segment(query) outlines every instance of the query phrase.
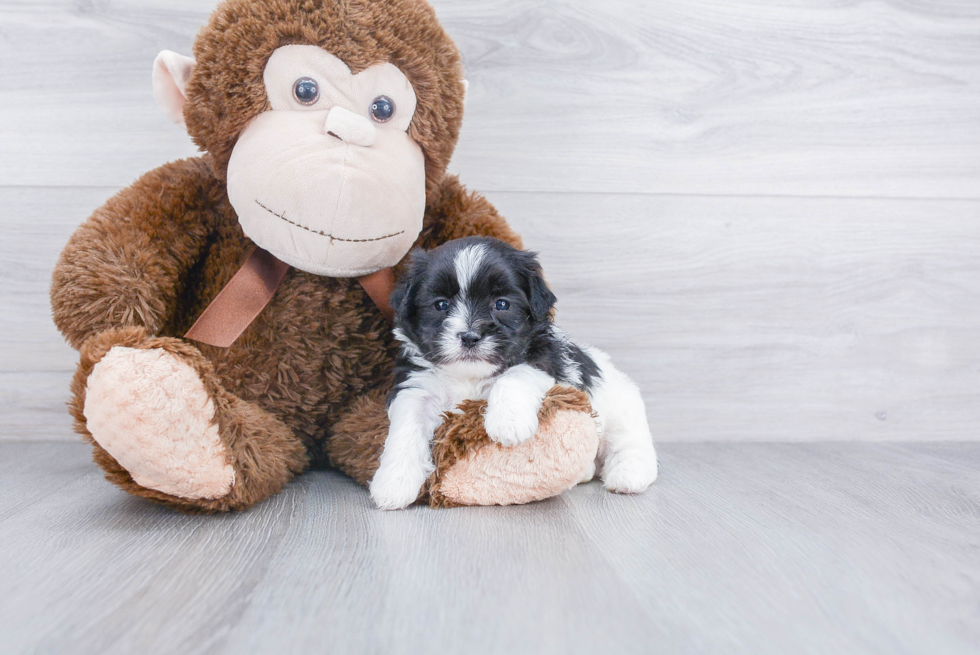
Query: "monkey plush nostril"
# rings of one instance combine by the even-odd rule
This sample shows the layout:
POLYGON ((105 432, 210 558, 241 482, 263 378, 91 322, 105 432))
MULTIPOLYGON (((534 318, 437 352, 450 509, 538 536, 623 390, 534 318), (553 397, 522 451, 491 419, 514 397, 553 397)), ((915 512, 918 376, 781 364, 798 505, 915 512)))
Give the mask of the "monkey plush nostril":
POLYGON ((367 147, 372 146, 375 142, 377 134, 377 129, 370 119, 338 106, 331 109, 326 117, 325 132, 334 136, 352 145, 367 147))

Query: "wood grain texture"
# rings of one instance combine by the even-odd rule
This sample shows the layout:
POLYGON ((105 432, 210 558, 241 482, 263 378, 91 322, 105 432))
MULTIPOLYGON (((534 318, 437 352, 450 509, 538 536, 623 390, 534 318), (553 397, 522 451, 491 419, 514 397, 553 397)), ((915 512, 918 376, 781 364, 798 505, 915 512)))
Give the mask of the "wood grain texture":
POLYGON ((77 354, 66 343, 53 324, 48 296, 52 268, 73 230, 114 193, 114 189, 41 187, 15 188, 0 186, 0 203, 9 210, 0 214, 0 227, 5 235, 0 241, 0 435, 0 439, 43 439, 47 434, 59 439, 75 439, 67 411, 68 387, 77 362, 77 354))
MULTIPOLYGON (((542 256, 560 299, 561 322, 576 338, 606 348, 644 389, 658 440, 978 439, 980 371, 977 202, 852 200, 781 197, 787 194, 976 196, 978 134, 977 89, 980 12, 972 3, 793 3, 769 4, 580 2, 535 3, 499 2, 438 2, 440 15, 463 49, 473 84, 464 136, 454 166, 474 188, 484 189, 542 256), (637 195, 569 191, 638 191, 637 195)), ((0 8, 0 94, 0 198, 5 239, 0 242, 0 439, 71 437, 63 408, 75 357, 51 325, 47 300, 50 268, 72 229, 113 192, 143 171, 195 150, 180 129, 166 123, 153 104, 146 70, 162 47, 186 51, 214 2, 6 1, 0 8)))
POLYGON ((206 517, 184 517, 127 496, 103 481, 83 445, 1 443, 0 454, 0 648, 3 652, 140 653, 326 652, 337 653, 650 653, 974 653, 980 646, 980 559, 980 444, 672 444, 661 448, 662 477, 645 495, 615 497, 593 482, 546 502, 521 507, 383 512, 371 509, 367 493, 337 473, 312 473, 248 513, 206 517))
MULTIPOLYGON (((668 0, 653 2, 562 0, 440 0, 434 3, 442 20, 463 51, 471 85, 463 136, 452 168, 477 189, 494 190, 977 198, 980 164, 980 6, 969 0, 865 2, 668 0)), ((164 48, 185 52, 216 2, 153 0, 19 0, 0 5, 0 95, 0 179, 6 184, 124 186, 141 172, 194 152, 194 145, 154 106, 148 77, 154 54, 164 48)))
MULTIPOLYGON (((642 388, 657 441, 968 440, 980 439, 980 257, 980 202, 834 199, 746 198, 587 194, 494 193, 489 196, 524 237, 529 247, 540 251, 546 274, 558 297, 558 321, 574 339, 605 349, 642 388)), ((8 235, 0 249, 0 439, 73 439, 64 405, 77 358, 52 325, 47 297, 51 266, 75 224, 113 192, 109 189, 0 188, 0 204, 25 207, 15 225, 0 217, 8 235)))
POLYGON ((673 441, 720 440, 931 440, 980 438, 980 203, 889 200, 700 197, 586 194, 490 194, 530 248, 540 251, 544 269, 559 299, 557 320, 573 338, 605 349, 644 391, 655 439, 673 441))

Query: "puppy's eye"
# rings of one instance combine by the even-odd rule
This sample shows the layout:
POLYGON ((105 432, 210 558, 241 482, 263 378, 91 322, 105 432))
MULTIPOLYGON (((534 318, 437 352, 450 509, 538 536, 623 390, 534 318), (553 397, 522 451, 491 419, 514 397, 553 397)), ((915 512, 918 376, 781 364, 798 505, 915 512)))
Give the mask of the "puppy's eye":
POLYGON ((438 300, 432 305, 436 310, 441 312, 449 310, 449 302, 445 300, 438 300))
POLYGON ((317 82, 311 78, 307 77, 299 78, 294 84, 293 91, 294 98, 300 103, 309 106, 315 104, 318 100, 320 96, 320 91, 317 82))
POLYGON ((498 311, 505 311, 509 309, 510 305, 509 301, 502 299, 498 299, 495 303, 494 307, 498 311))
POLYGON ((370 113, 373 120, 379 123, 384 123, 390 120, 394 114, 395 110, 394 102, 388 97, 383 95, 375 98, 370 106, 370 113))

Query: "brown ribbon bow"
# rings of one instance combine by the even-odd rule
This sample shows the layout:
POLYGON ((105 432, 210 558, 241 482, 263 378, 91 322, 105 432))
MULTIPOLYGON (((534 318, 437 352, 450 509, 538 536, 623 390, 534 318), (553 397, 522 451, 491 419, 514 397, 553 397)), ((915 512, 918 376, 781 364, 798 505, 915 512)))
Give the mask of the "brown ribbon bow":
MULTIPOLYGON (((289 266, 264 249, 256 247, 239 270, 212 301, 184 336, 189 339, 219 347, 230 347, 268 304, 288 271, 289 266)), ((388 300, 396 282, 392 268, 386 268, 357 279, 361 285, 389 321, 393 320, 394 312, 388 300)))

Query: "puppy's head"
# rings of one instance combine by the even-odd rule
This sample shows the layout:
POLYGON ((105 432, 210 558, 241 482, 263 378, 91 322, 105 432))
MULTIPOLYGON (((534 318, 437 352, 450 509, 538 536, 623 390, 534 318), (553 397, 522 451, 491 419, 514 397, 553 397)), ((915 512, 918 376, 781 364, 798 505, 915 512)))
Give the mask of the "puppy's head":
POLYGON ((540 265, 534 253, 517 250, 496 239, 472 237, 449 242, 429 252, 414 251, 410 268, 391 296, 391 303, 395 310, 396 335, 409 350, 415 349, 428 362, 439 365, 469 362, 487 364, 499 369, 523 362, 535 338, 548 330, 555 298, 544 282, 540 265))

